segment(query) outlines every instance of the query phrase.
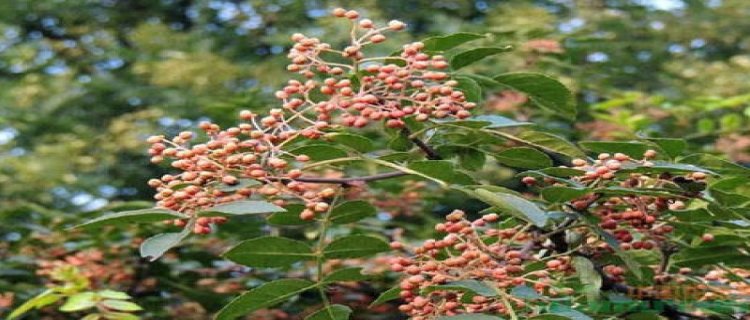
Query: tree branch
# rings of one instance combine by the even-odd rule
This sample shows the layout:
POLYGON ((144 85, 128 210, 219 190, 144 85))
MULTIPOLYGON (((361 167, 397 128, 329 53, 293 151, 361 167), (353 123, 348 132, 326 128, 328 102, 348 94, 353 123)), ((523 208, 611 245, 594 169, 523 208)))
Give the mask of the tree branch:
POLYGON ((668 268, 671 256, 676 252, 675 247, 671 246, 667 243, 665 242, 660 248, 661 256, 661 260, 656 273, 658 275, 666 272, 668 268))
POLYGON ((426 154, 427 159, 432 160, 441 160, 443 159, 436 150, 435 150, 430 146, 420 139, 416 137, 411 137, 411 132, 408 128, 404 127, 400 133, 404 135, 413 143, 426 154))

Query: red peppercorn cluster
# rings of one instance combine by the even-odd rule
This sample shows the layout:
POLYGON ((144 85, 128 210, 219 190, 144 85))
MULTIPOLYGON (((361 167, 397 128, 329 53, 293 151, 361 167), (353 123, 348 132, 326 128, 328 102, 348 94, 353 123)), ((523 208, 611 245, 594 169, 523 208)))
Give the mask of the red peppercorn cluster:
MULTIPOLYGON (((658 155, 654 150, 644 152, 643 159, 638 160, 621 153, 612 155, 605 153, 601 154, 592 162, 581 159, 573 159, 571 168, 580 170, 583 174, 569 178, 570 180, 583 186, 594 189, 619 191, 612 193, 601 192, 588 194, 568 202, 569 207, 577 211, 588 211, 599 218, 599 227, 612 235, 618 242, 620 248, 624 250, 656 250, 667 240, 665 235, 673 231, 673 226, 669 224, 669 220, 661 218, 666 211, 678 211, 686 208, 686 202, 697 196, 686 191, 681 194, 667 192, 663 190, 680 190, 679 186, 674 182, 676 177, 671 174, 662 172, 644 173, 633 172, 627 173, 621 170, 639 167, 651 167, 655 165, 651 160, 658 155), (627 192, 628 188, 634 191, 631 193, 627 192)), ((606 266, 603 270, 616 281, 623 281, 624 269, 618 266, 606 266)), ((529 176, 521 180, 528 185, 563 185, 563 183, 548 178, 542 183, 529 176)), ((707 175, 702 172, 691 172, 678 177, 686 180, 698 182, 706 179, 707 175)), ((602 240, 588 242, 590 247, 610 251, 610 245, 602 240)))
MULTIPOLYGON (((190 143, 194 136, 192 132, 183 132, 171 139, 160 136, 149 137, 151 161, 157 164, 166 160, 181 173, 150 180, 149 185, 157 190, 156 198, 158 206, 184 213, 189 216, 216 205, 248 198, 255 195, 282 205, 290 200, 301 201, 308 206, 299 216, 310 221, 317 213, 328 210, 327 199, 335 194, 336 190, 296 181, 302 175, 301 166, 311 158, 303 154, 292 154, 282 148, 295 138, 317 139, 338 123, 348 126, 361 127, 373 121, 384 120, 388 127, 400 127, 404 125, 403 117, 411 116, 420 121, 451 116, 465 119, 475 104, 466 101, 463 93, 455 88, 458 83, 448 79, 447 73, 434 70, 445 69, 448 65, 442 56, 430 56, 422 52, 424 45, 420 43, 406 45, 400 57, 380 57, 366 58, 361 50, 364 45, 385 41, 384 31, 404 29, 405 25, 398 21, 391 21, 386 27, 377 27, 368 19, 359 20, 359 13, 336 8, 333 15, 353 20, 351 45, 339 52, 317 39, 295 34, 292 38, 296 43, 288 56, 292 61, 289 69, 310 78, 319 72, 329 77, 321 82, 311 79, 304 81, 292 80, 275 95, 283 101, 282 108, 273 109, 264 117, 245 110, 239 114, 243 122, 236 126, 224 129, 213 123, 206 122, 199 125, 209 139, 202 143, 190 143), (325 54, 336 54, 352 60, 350 65, 325 61, 325 54), (349 76, 361 70, 366 73, 355 86, 349 76), (383 63, 387 59, 397 59, 403 62, 403 66, 383 63), (319 90, 326 98, 314 100, 314 90, 319 90)), ((197 234, 209 233, 213 224, 224 223, 225 217, 203 217, 190 224, 186 218, 168 222, 178 226, 190 225, 197 234)))
POLYGON ((292 40, 296 42, 288 56, 291 60, 288 70, 300 73, 311 80, 318 72, 327 78, 321 82, 309 80, 303 83, 293 79, 275 95, 283 101, 284 108, 297 112, 313 110, 317 118, 309 121, 332 121, 336 112, 338 122, 351 127, 363 127, 374 121, 385 120, 387 126, 395 128, 404 126, 403 117, 412 116, 418 121, 425 121, 431 118, 443 118, 451 116, 462 119, 470 116, 469 110, 475 107, 475 103, 467 102, 463 92, 456 89, 458 82, 448 79, 448 74, 440 71, 450 66, 444 57, 439 55, 432 56, 423 52, 424 44, 418 42, 405 45, 400 56, 366 57, 362 50, 365 46, 382 42, 386 39, 382 32, 402 30, 406 25, 399 21, 392 21, 383 27, 378 27, 369 19, 357 20, 360 14, 354 10, 335 9, 333 15, 352 20, 351 42, 342 50, 332 49, 330 44, 299 34, 292 35, 292 40), (326 60, 326 55, 338 56, 351 60, 351 64, 334 63, 326 60), (364 75, 354 84, 349 76, 364 70, 364 75), (313 96, 315 90, 326 96, 316 101, 313 96), (397 59, 399 63, 388 63, 397 59))
MULTIPOLYGON (((547 269, 526 272, 526 266, 530 263, 538 260, 531 251, 533 247, 532 235, 516 228, 504 229, 496 229, 488 226, 500 217, 496 214, 488 214, 473 221, 467 220, 463 212, 457 210, 446 216, 446 222, 436 225, 436 231, 448 234, 440 240, 429 239, 421 246, 414 250, 414 257, 397 257, 392 259, 391 264, 392 271, 403 273, 405 277, 400 281, 401 297, 405 303, 400 306, 400 310, 416 320, 434 319, 439 316, 447 316, 467 313, 508 314, 507 306, 500 296, 473 295, 467 302, 462 291, 435 288, 424 290, 430 287, 450 284, 457 281, 470 280, 479 281, 498 291, 508 292, 516 286, 529 284, 540 293, 550 290, 555 290, 553 294, 570 293, 570 289, 551 289, 551 272, 562 273, 573 271, 569 257, 562 257, 546 261, 547 269)), ((506 297, 515 309, 523 309, 527 302, 506 293, 506 297)), ((390 245, 395 249, 403 249, 404 245, 399 242, 395 242, 390 245)))
MULTIPOLYGON (((207 142, 190 144, 194 136, 191 132, 183 132, 170 140, 158 135, 150 138, 152 161, 156 163, 169 159, 172 167, 181 170, 180 174, 163 176, 159 179, 151 179, 148 184, 157 190, 155 197, 158 206, 191 215, 216 205, 244 199, 257 195, 283 206, 289 200, 300 200, 309 207, 301 213, 301 219, 312 219, 316 213, 328 210, 327 200, 336 193, 335 189, 294 181, 303 174, 299 167, 310 159, 304 154, 291 154, 281 149, 283 144, 303 133, 289 128, 281 111, 272 110, 271 115, 260 119, 255 115, 246 111, 241 112, 240 117, 245 121, 237 126, 222 130, 218 125, 206 122, 199 125, 208 137, 207 142)), ((227 221, 224 217, 202 217, 195 220, 193 232, 203 234, 210 232, 210 225, 227 221)), ((178 226, 185 226, 188 222, 182 218, 170 222, 178 226)))

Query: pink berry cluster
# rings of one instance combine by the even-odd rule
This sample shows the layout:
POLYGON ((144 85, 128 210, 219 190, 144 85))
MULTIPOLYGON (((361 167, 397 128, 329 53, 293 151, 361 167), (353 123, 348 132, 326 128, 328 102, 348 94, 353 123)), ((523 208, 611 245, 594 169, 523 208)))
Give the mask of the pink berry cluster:
MULTIPOLYGON (((278 205, 283 205, 289 200, 301 200, 309 207, 300 214, 302 219, 313 219, 315 212, 327 211, 328 207, 326 200, 337 192, 331 188, 321 188, 317 185, 294 181, 303 174, 299 167, 309 160, 309 156, 289 154, 280 147, 301 133, 285 127, 286 123, 281 121, 282 113, 272 111, 270 117, 260 118, 244 110, 239 116, 246 122, 223 130, 216 124, 205 122, 199 125, 208 137, 207 142, 190 144, 194 136, 191 132, 183 132, 171 139, 160 136, 150 137, 152 161, 156 163, 169 159, 172 167, 181 170, 179 174, 170 174, 149 181, 149 185, 157 190, 155 197, 158 206, 191 215, 219 204, 241 200, 256 195, 273 201, 278 205)), ((210 225, 225 222, 225 217, 201 217, 195 220, 193 232, 201 234, 211 232, 210 225)), ((182 218, 170 222, 178 226, 185 226, 188 222, 182 218)))
MULTIPOLYGON (((368 19, 359 20, 359 12, 335 9, 333 15, 353 20, 351 45, 340 51, 317 39, 298 34, 291 36, 295 44, 288 55, 292 62, 287 69, 303 74, 308 80, 289 80, 286 86, 275 95, 283 101, 282 107, 271 109, 265 117, 245 110, 240 113, 242 124, 224 129, 213 123, 205 122, 199 125, 209 139, 202 143, 190 143, 196 136, 191 132, 183 132, 170 139, 163 136, 149 137, 151 161, 155 163, 169 161, 172 167, 182 171, 178 174, 170 174, 149 181, 149 185, 157 190, 158 206, 184 213, 189 216, 216 205, 248 198, 255 195, 282 205, 291 200, 304 202, 307 207, 299 216, 309 221, 318 213, 328 210, 328 199, 336 193, 336 189, 299 181, 304 163, 311 159, 306 154, 291 154, 283 148, 296 138, 317 139, 341 124, 348 126, 362 127, 373 121, 384 121, 388 127, 400 127, 404 125, 403 117, 411 116, 420 121, 451 116, 465 119, 475 104, 466 101, 463 93, 455 88, 458 83, 449 79, 446 72, 435 71, 449 66, 442 56, 430 56, 422 52, 424 45, 420 43, 406 45, 400 57, 364 57, 362 46, 385 41, 384 31, 404 29, 405 23, 391 20, 386 27, 377 27, 368 19), (351 60, 350 64, 336 63, 323 60, 326 54, 333 54, 351 60), (349 77, 360 71, 366 72, 356 86, 349 77), (321 82, 312 79, 317 72, 329 77, 321 82), (387 59, 398 59, 404 66, 383 63, 387 59), (315 100, 313 94, 316 89, 325 97, 315 100)), ((196 234, 210 233, 212 225, 222 223, 227 219, 220 217, 200 217, 190 224, 186 218, 168 222, 178 226, 191 225, 196 234)))
MULTIPOLYGON (((540 260, 535 256, 533 235, 517 228, 501 229, 491 228, 490 224, 496 222, 500 217, 496 214, 487 214, 478 219, 471 221, 466 219, 464 212, 457 210, 446 216, 446 222, 436 225, 436 231, 447 234, 440 240, 431 239, 415 249, 413 257, 394 257, 391 262, 391 270, 404 274, 400 284, 401 291, 400 295, 404 302, 400 307, 401 311, 411 316, 415 320, 434 319, 439 316, 448 316, 469 313, 499 314, 504 315, 509 313, 508 306, 502 299, 503 294, 514 310, 526 307, 526 302, 507 293, 514 287, 528 284, 540 293, 553 294, 570 293, 570 288, 551 288, 552 274, 572 272, 569 256, 545 260, 546 270, 526 271, 528 264, 540 260), (472 295, 467 303, 464 292, 453 289, 428 288, 435 286, 447 285, 466 280, 478 281, 498 291, 499 295, 472 295)), ((390 245, 395 249, 403 249, 404 245, 399 242, 394 242, 390 245)))
POLYGON ((464 93, 457 89, 458 82, 448 79, 449 75, 442 71, 450 66, 442 55, 431 56, 423 51, 425 44, 418 42, 405 45, 400 56, 366 57, 363 51, 365 46, 386 41, 385 31, 397 31, 405 28, 405 23, 395 20, 380 28, 368 19, 359 19, 358 11, 339 9, 334 10, 335 16, 352 20, 351 43, 342 50, 332 49, 330 44, 299 34, 292 35, 292 40, 296 42, 288 56, 291 60, 288 70, 299 73, 309 79, 303 83, 293 79, 275 95, 283 101, 284 108, 295 112, 314 111, 318 121, 329 122, 338 114, 338 122, 349 127, 363 127, 374 121, 385 120, 387 127, 397 128, 404 126, 403 117, 412 116, 418 121, 425 121, 431 118, 455 117, 461 119, 469 117, 469 112, 476 104, 466 101, 464 93), (329 62, 333 58, 352 60, 349 64, 329 62), (322 82, 310 80, 318 73, 326 77, 322 82), (326 98, 315 100, 313 91, 320 91, 326 98), (363 74, 355 84, 351 79, 351 74, 363 74))
MULTIPOLYGON (((652 161, 657 155, 657 151, 649 150, 644 153, 643 159, 638 160, 621 153, 612 154, 602 153, 592 162, 581 159, 573 159, 571 168, 580 170, 583 174, 569 178, 570 180, 593 189, 609 189, 616 188, 621 191, 609 194, 605 192, 591 193, 570 201, 568 205, 574 210, 587 211, 599 218, 599 227, 612 235, 618 242, 619 247, 624 250, 659 250, 666 241, 666 235, 674 230, 669 219, 662 218, 666 212, 683 210, 687 207, 686 202, 698 196, 688 191, 677 193, 666 192, 663 190, 682 190, 675 182, 677 177, 685 181, 702 182, 708 177, 705 172, 690 172, 686 174, 676 175, 664 172, 643 173, 633 172, 619 174, 627 168, 651 167, 655 165, 652 161), (639 193, 634 190, 653 190, 653 193, 639 193), (626 189, 632 189, 634 193, 628 193, 626 189)), ((563 185, 563 183, 547 178, 543 183, 533 177, 527 176, 521 180, 531 186, 563 185)), ((623 281, 624 269, 618 266, 606 266, 603 271, 616 281, 623 281)), ((612 249, 606 242, 599 240, 586 243, 590 247, 608 251, 612 249)))

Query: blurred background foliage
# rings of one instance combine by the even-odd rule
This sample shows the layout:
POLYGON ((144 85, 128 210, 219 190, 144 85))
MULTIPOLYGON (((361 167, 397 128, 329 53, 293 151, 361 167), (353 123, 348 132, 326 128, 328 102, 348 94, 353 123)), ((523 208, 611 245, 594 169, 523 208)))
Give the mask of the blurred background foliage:
MULTIPOLYGON (((489 76, 509 71, 538 71, 560 79, 577 93, 581 113, 574 124, 554 115, 524 108, 524 100, 504 92, 487 93, 486 111, 537 121, 545 128, 575 139, 626 139, 641 136, 688 138, 690 150, 727 153, 735 161, 750 162, 750 29, 750 1, 740 0, 369 0, 347 1, 295 0, 0 0, 0 260, 0 311, 35 294, 40 282, 31 272, 36 259, 51 259, 84 248, 98 248, 122 261, 129 261, 142 230, 109 230, 93 236, 64 232, 63 227, 124 201, 148 201, 152 195, 145 181, 166 171, 148 163, 144 138, 153 133, 173 133, 194 127, 203 118, 231 124, 240 109, 268 109, 276 103, 271 93, 290 77, 285 68, 290 33, 299 32, 336 42, 345 40, 347 28, 327 15, 331 8, 338 6, 361 10, 364 16, 379 20, 399 19, 409 24, 408 32, 396 35, 380 49, 385 55, 397 49, 400 43, 460 31, 488 34, 485 45, 511 44, 515 51, 484 60, 471 70, 489 76)), ((214 258, 222 246, 207 240, 201 250, 181 252, 180 260, 173 257, 145 267, 134 261, 136 281, 126 290, 152 298, 154 288, 140 288, 144 278, 159 277, 159 293, 147 308, 151 318, 173 317, 184 308, 198 319, 218 305, 212 291, 194 284, 208 276, 232 283, 231 271, 214 258), (180 302, 179 307, 165 308, 164 299, 180 302)), ((223 238, 259 232, 256 223, 222 234, 223 238)))

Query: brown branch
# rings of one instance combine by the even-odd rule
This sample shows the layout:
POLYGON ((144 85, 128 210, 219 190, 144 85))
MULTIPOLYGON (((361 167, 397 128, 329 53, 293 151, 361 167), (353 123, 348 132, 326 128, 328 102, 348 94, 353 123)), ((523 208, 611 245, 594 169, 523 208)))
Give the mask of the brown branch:
POLYGON ((676 247, 672 246, 665 242, 664 244, 660 246, 661 260, 656 273, 658 275, 666 272, 668 268, 670 259, 673 254, 676 253, 676 247))
POLYGON ((425 153, 427 159, 432 160, 441 160, 443 159, 436 150, 435 150, 430 146, 420 139, 416 137, 411 137, 411 132, 408 128, 404 127, 400 133, 404 135, 421 150, 425 153))

